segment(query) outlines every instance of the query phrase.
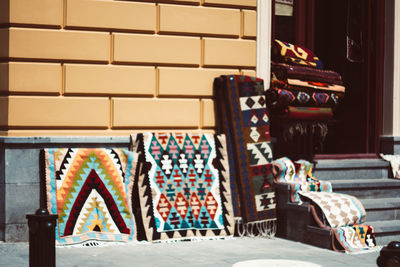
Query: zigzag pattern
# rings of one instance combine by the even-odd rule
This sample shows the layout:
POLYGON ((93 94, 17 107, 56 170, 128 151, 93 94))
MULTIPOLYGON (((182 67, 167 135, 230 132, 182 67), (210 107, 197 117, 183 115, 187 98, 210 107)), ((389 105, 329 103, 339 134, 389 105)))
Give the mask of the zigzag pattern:
POLYGON ((133 217, 130 205, 130 196, 134 180, 132 176, 135 172, 137 156, 132 152, 121 149, 103 149, 99 148, 93 149, 55 149, 45 149, 46 161, 46 175, 48 202, 49 211, 54 214, 54 207, 57 207, 58 219, 56 240, 63 244, 79 242, 83 242, 82 238, 96 236, 101 240, 132 240, 135 236, 133 224, 133 217), (87 235, 93 231, 98 231, 102 233, 108 233, 111 235, 87 235))

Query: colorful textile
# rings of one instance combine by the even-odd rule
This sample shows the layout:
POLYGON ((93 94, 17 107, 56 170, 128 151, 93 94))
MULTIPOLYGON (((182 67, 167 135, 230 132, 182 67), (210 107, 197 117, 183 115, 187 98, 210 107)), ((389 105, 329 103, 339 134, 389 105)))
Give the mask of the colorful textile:
POLYGON ((365 209, 361 203, 356 197, 349 195, 337 193, 327 192, 299 192, 301 199, 311 201, 317 205, 322 211, 329 225, 326 225, 320 220, 316 216, 316 220, 320 227, 324 227, 328 226, 334 228, 351 225, 363 223, 365 221, 366 213, 365 209))
POLYGON ((289 106, 286 111, 286 117, 291 119, 314 120, 328 120, 332 118, 333 116, 333 112, 331 108, 308 107, 295 107, 289 106))
POLYGON ((131 208, 131 197, 137 158, 135 153, 123 149, 89 148, 50 148, 44 150, 45 162, 47 208, 50 214, 59 214, 56 229, 56 244, 61 245, 67 245, 81 243, 91 240, 106 241, 125 241, 134 240, 136 235, 134 220, 131 208))
MULTIPOLYGON (((269 129, 269 120, 266 112, 263 80, 254 77, 235 75, 217 77, 214 82, 214 93, 216 97, 216 111, 217 131, 227 135, 227 143, 231 176, 232 191, 234 191, 234 209, 235 217, 241 217, 246 226, 262 225, 266 222, 273 222, 269 228, 257 234, 273 235, 276 219, 275 198, 271 165, 272 157, 269 129)), ((253 231, 250 235, 257 233, 253 231)))
POLYGON ((319 58, 309 49, 303 47, 278 40, 275 40, 272 45, 272 57, 273 61, 277 62, 281 62, 298 65, 323 69, 323 65, 319 58))
POLYGON ((336 72, 328 70, 323 70, 300 66, 284 64, 285 63, 279 63, 271 62, 271 72, 280 80, 285 81, 288 79, 292 79, 305 80, 309 81, 326 83, 333 84, 343 85, 342 79, 340 75, 336 72))
POLYGON ((393 177, 397 179, 400 179, 400 155, 388 155, 380 154, 380 155, 384 160, 389 161, 392 169, 393 177))
POLYGON ((300 160, 293 163, 288 157, 284 157, 276 160, 272 163, 274 176, 274 181, 277 183, 287 183, 290 187, 290 198, 291 202, 296 203, 302 202, 298 193, 301 192, 332 192, 332 184, 328 181, 322 181, 317 179, 312 176, 312 164, 305 160, 300 160))
POLYGON ((306 90, 300 91, 292 91, 275 87, 272 87, 265 92, 268 106, 273 105, 284 107, 291 106, 299 106, 324 107, 335 107, 339 102, 339 97, 336 93, 316 92, 307 92, 306 90))
POLYGON ((320 82, 306 81, 295 79, 287 79, 287 82, 289 86, 296 86, 300 87, 311 88, 317 90, 323 90, 333 92, 344 93, 345 91, 345 87, 341 85, 331 84, 330 84, 326 82, 320 82))
POLYGON ((137 180, 137 190, 134 194, 134 199, 139 199, 140 206, 135 211, 136 216, 142 219, 138 226, 138 238, 150 241, 173 239, 183 239, 210 238, 233 235, 234 227, 234 222, 231 199, 229 169, 227 160, 225 136, 218 135, 194 133, 190 134, 180 133, 145 133, 131 135, 132 141, 132 150, 141 153, 138 167, 140 171, 137 180))
POLYGON ((334 228, 332 231, 336 240, 336 242, 333 242, 333 248, 338 251, 345 251, 351 253, 369 250, 376 247, 376 242, 374 232, 372 227, 368 225, 362 224, 356 224, 356 225, 334 228), (337 241, 339 245, 336 244, 337 241))

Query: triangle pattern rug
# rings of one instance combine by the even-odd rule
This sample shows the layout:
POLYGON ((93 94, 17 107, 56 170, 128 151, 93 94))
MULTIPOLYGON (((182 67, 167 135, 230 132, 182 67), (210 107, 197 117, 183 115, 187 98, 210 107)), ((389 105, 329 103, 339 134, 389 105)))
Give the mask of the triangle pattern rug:
POLYGON ((90 148, 50 148, 44 150, 45 158, 45 167, 47 208, 50 214, 58 214, 56 230, 56 244, 63 245, 79 244, 90 240, 124 242, 135 239, 134 222, 131 199, 137 156, 134 152, 122 149, 90 148))

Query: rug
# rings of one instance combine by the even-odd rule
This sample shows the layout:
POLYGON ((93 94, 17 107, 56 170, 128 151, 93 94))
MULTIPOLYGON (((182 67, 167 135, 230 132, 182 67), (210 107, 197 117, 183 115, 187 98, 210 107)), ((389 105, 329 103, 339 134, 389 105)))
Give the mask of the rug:
POLYGON ((371 226, 363 224, 356 224, 356 225, 340 227, 332 229, 335 239, 333 245, 334 250, 351 253, 355 253, 359 252, 366 251, 376 248, 376 242, 373 228, 371 226))
POLYGON ((202 133, 147 133, 131 135, 132 150, 140 153, 138 169, 137 183, 135 187, 133 199, 140 202, 134 211, 137 218, 141 218, 137 224, 139 240, 155 241, 162 240, 169 241, 218 238, 232 236, 234 229, 234 221, 231 198, 229 169, 227 159, 225 136, 202 133))
POLYGON ((313 68, 287 64, 271 62, 271 72, 280 80, 286 81, 288 79, 309 80, 307 81, 320 82, 333 84, 344 85, 341 76, 336 71, 317 69, 313 68))
POLYGON ((321 228, 325 228, 329 227, 334 228, 358 224, 362 224, 365 220, 366 216, 366 212, 362 204, 356 197, 349 195, 339 193, 327 192, 305 192, 301 191, 303 192, 298 192, 300 196, 303 201, 310 201, 315 204, 321 209, 328 224, 326 224, 317 216, 315 216, 316 221, 321 228))
POLYGON ((283 157, 272 162, 273 169, 274 179, 275 183, 282 183, 290 185, 290 201, 294 203, 302 203, 299 192, 332 192, 332 186, 329 181, 325 181, 319 180, 313 177, 312 172, 312 165, 309 161, 303 160, 299 160, 293 163, 288 157, 283 157))
POLYGON ((400 155, 388 155, 380 154, 381 158, 382 158, 387 161, 389 161, 392 169, 393 177, 397 179, 400 179, 400 155))
POLYGON ((310 120, 328 120, 332 118, 333 117, 333 113, 332 108, 312 107, 297 107, 289 106, 286 110, 286 115, 285 117, 289 119, 310 120))
POLYGON ((315 92, 315 90, 297 90, 293 91, 276 87, 271 83, 271 88, 266 91, 265 95, 267 99, 267 105, 270 106, 274 105, 275 106, 287 107, 288 106, 300 106, 323 107, 335 107, 338 105, 340 97, 336 93, 322 92, 315 92))
POLYGON ((320 69, 323 69, 323 64, 321 60, 310 50, 304 47, 303 47, 278 40, 274 40, 272 44, 272 61, 279 62, 304 66, 312 67, 320 69))
MULTIPOLYGON (((335 92, 344 94, 345 92, 345 87, 341 85, 334 84, 330 84, 326 82, 321 82, 305 81, 297 79, 287 79, 287 84, 290 86, 296 86, 299 88, 309 88, 317 90, 322 90, 331 92, 335 92)), ((293 88, 297 88, 295 87, 290 87, 293 88)))
POLYGON ((217 133, 226 133, 229 162, 232 189, 234 196, 235 217, 238 218, 237 222, 242 221, 248 235, 264 235, 269 236, 274 235, 276 226, 276 206, 271 165, 272 157, 269 128, 269 121, 266 110, 263 80, 255 77, 235 75, 218 77, 214 81, 214 87, 217 133))
POLYGON ((92 240, 108 242, 123 242, 135 240, 135 226, 132 211, 131 197, 137 158, 136 154, 123 149, 89 148, 50 148, 44 150, 45 158, 45 173, 47 208, 50 214, 58 214, 58 219, 56 227, 56 244, 61 245, 79 244, 92 240))

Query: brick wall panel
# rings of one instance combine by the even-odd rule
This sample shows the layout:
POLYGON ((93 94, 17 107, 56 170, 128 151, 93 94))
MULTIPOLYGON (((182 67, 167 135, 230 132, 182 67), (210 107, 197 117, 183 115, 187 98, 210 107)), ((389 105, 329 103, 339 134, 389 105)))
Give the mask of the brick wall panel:
POLYGON ((256 67, 256 41, 250 40, 241 40, 214 38, 204 38, 204 65, 209 66, 247 66, 256 67))
MULTIPOLYGON (((10 12, 9 19, 10 23, 33 24, 52 25, 61 26, 63 19, 63 0, 9 0, 10 6, 10 12)), ((8 0, 1 0, 3 2, 8 0)))
POLYGON ((191 96, 189 95, 198 96, 213 96, 213 82, 215 77, 226 74, 239 74, 239 71, 235 69, 208 69, 186 68, 175 68, 161 67, 159 70, 159 95, 162 96, 174 95, 191 96))
POLYGON ((160 32, 177 32, 197 34, 216 34, 238 36, 240 33, 240 10, 221 8, 209 8, 203 7, 201 8, 194 6, 164 5, 160 5, 160 32))
POLYGON ((74 127, 93 128, 91 127, 106 128, 109 124, 109 113, 110 109, 109 104, 110 102, 108 98, 63 97, 50 97, 42 96, 38 97, 24 96, 9 96, 8 108, 9 112, 8 117, 8 122, 9 126, 26 127, 61 127, 65 128, 74 127))
POLYGON ((257 5, 257 0, 204 0, 204 4, 207 5, 220 5, 233 6, 237 6, 255 8, 257 5))
POLYGON ((202 122, 202 126, 207 128, 214 127, 215 127, 215 120, 214 105, 214 101, 210 99, 203 99, 202 102, 203 107, 202 110, 203 112, 202 117, 203 121, 202 122))
POLYGON ((54 30, 32 29, 10 28, 10 47, 9 56, 13 58, 28 58, 41 59, 64 60, 83 60, 108 61, 110 52, 110 36, 108 33, 81 31, 66 31, 54 30))
POLYGON ((86 0, 67 0, 67 7, 66 26, 82 27, 108 28, 130 30, 138 30, 155 31, 156 27, 156 8, 155 4, 145 3, 137 3, 118 1, 86 0))
POLYGON ((171 36, 146 35, 140 34, 124 34, 116 33, 114 36, 114 62, 134 62, 145 63, 178 64, 199 65, 200 61, 200 38, 193 37, 171 36))
POLYGON ((43 63, 13 62, 5 63, 0 64, 0 80, 5 79, 5 81, 0 81, 0 92, 19 93, 35 93, 58 94, 61 92, 62 82, 62 71, 61 64, 43 63))
POLYGON ((256 11, 248 10, 243 10, 243 22, 244 26, 243 29, 243 33, 244 37, 256 37, 257 33, 257 15, 256 11))
POLYGON ((155 128, 166 127, 170 128, 191 127, 191 128, 198 127, 200 123, 200 101, 197 99, 161 99, 121 98, 113 98, 113 128, 124 127, 150 127, 155 128))
POLYGON ((126 66, 100 65, 66 64, 66 77, 65 94, 98 94, 117 95, 121 94, 130 95, 155 95, 155 67, 126 66))

